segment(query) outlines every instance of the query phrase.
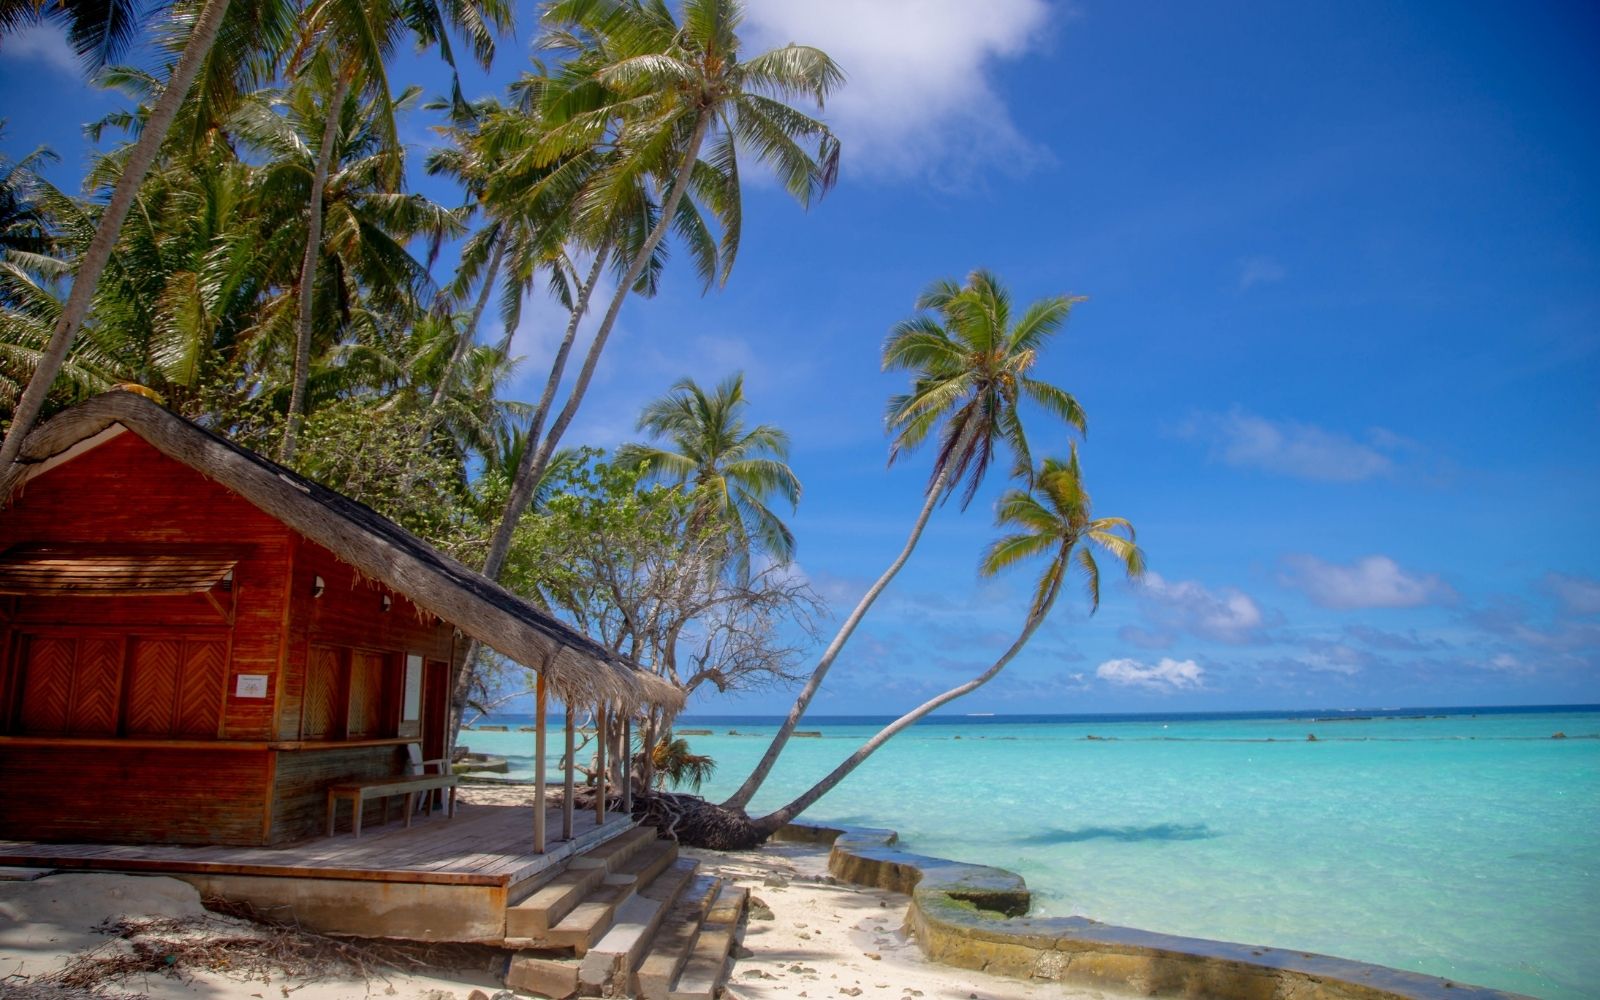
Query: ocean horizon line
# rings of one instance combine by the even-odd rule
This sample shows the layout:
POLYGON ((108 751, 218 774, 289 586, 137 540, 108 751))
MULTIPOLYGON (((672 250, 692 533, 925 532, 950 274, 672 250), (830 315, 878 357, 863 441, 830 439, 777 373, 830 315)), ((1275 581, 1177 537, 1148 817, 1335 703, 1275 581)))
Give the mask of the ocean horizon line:
MULTIPOLYGON (((1013 713, 989 712, 930 714, 915 725, 984 724, 1037 724, 1091 722, 1214 721, 1265 721, 1276 720, 1353 721, 1361 719, 1413 719, 1439 716, 1600 713, 1600 703, 1569 704, 1346 707, 1312 707, 1283 709, 1198 710, 1170 712, 1013 713)), ((675 719, 673 724, 761 725, 780 724, 787 716, 779 713, 685 713, 675 719)), ((889 713, 809 714, 801 718, 801 725, 869 725, 890 722, 899 716, 889 713)), ((521 712, 496 712, 482 716, 478 721, 532 719, 532 714, 521 712)))

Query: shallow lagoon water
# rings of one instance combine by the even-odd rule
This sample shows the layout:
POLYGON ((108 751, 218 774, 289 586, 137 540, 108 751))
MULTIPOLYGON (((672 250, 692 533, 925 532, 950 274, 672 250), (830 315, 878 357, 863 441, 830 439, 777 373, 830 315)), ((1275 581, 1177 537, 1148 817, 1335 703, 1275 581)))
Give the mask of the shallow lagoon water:
MULTIPOLYGON (((806 819, 894 827, 913 851, 1011 868, 1028 879, 1040 915, 1078 915, 1152 930, 1323 952, 1551 998, 1600 997, 1600 727, 1600 711, 1431 716, 1424 718, 1267 718, 1053 721, 955 717, 903 733, 806 814, 806 819)), ((823 737, 795 739, 751 811, 775 806, 826 772, 877 726, 823 718, 802 724, 823 737)), ((776 726, 766 720, 690 718, 680 728, 712 729, 714 735, 688 737, 695 751, 712 755, 720 764, 707 796, 724 796, 748 773, 776 726)), ((473 749, 509 755, 516 776, 531 776, 531 733, 464 733, 473 749)))

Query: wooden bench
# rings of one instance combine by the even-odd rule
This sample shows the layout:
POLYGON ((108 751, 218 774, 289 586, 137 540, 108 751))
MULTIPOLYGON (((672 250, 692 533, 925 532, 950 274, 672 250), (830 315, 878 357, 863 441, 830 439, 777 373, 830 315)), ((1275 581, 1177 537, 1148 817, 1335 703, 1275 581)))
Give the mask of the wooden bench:
POLYGON ((404 820, 406 828, 411 826, 415 801, 420 793, 424 803, 424 813, 431 816, 436 792, 448 792, 447 816, 453 818, 456 806, 456 789, 459 779, 453 774, 447 773, 443 759, 423 761, 417 744, 408 744, 407 749, 411 774, 338 783, 329 787, 327 794, 327 832, 330 837, 335 833, 338 802, 342 799, 350 801, 352 809, 352 832, 355 837, 360 837, 364 800, 379 797, 383 806, 382 823, 388 823, 389 798, 398 795, 404 795, 404 820), (434 773, 428 773, 430 768, 436 769, 434 773))

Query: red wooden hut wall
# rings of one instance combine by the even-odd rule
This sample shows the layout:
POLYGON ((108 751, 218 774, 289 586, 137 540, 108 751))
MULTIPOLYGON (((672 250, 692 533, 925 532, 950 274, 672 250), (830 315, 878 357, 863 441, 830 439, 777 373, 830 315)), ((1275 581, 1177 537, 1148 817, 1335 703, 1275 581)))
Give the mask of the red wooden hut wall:
POLYGON ((39 542, 232 554, 238 557, 232 576, 208 593, 176 596, 0 597, 0 785, 7 805, 0 812, 0 836, 24 839, 237 844, 275 843, 315 834, 325 820, 325 787, 335 780, 400 772, 406 759, 405 745, 428 733, 437 744, 445 707, 437 698, 419 706, 417 720, 401 722, 408 658, 428 672, 448 672, 454 653, 454 630, 373 582, 227 489, 157 451, 132 433, 124 433, 34 478, 0 515, 0 553, 39 542), (240 685, 240 678, 265 683, 260 697, 240 685))

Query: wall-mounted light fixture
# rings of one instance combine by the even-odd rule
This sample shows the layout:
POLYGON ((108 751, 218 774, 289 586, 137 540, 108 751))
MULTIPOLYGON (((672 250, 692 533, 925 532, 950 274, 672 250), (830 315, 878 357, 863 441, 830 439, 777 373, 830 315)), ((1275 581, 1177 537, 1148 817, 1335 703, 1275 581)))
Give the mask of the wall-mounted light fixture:
POLYGON ((313 581, 311 593, 313 598, 319 598, 325 592, 325 582, 321 576, 315 576, 313 581))
POLYGON ((392 607, 392 597, 387 594, 381 595, 381 610, 386 613, 390 611, 392 607))

